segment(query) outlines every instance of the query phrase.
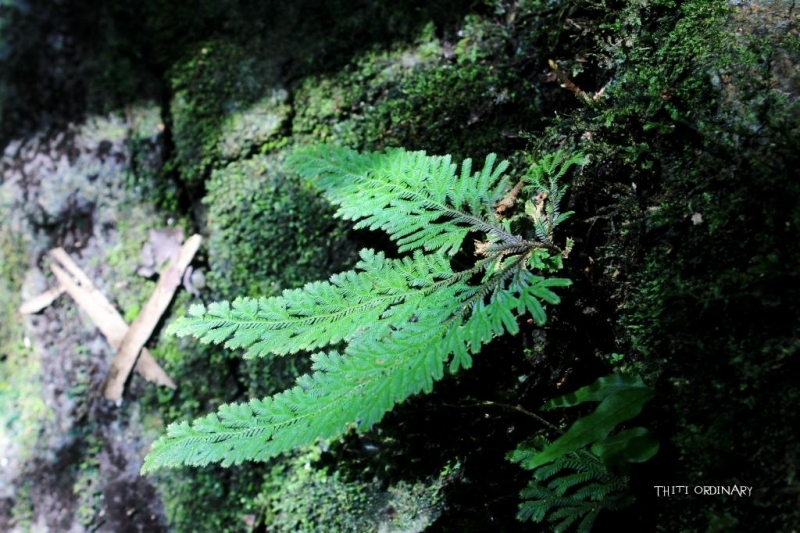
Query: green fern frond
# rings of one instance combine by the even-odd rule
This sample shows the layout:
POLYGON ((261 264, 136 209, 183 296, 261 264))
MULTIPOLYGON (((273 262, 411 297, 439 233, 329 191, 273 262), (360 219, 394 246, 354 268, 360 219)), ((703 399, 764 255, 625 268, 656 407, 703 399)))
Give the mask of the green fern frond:
POLYGON ((521 503, 516 516, 519 521, 531 521, 539 523, 543 521, 550 507, 546 499, 546 494, 542 499, 534 500, 527 500, 521 503))
POLYGON ((532 199, 526 203, 526 212, 532 219, 537 239, 543 242, 552 244, 556 227, 570 217, 575 212, 560 213, 561 202, 568 188, 558 183, 564 175, 574 165, 584 166, 588 161, 582 154, 568 152, 560 150, 550 154, 544 155, 536 164, 532 165, 528 173, 522 180, 528 185, 523 188, 523 192, 529 194, 532 199))
POLYGON ((325 439, 343 434, 350 428, 365 430, 377 421, 398 402, 415 393, 432 390, 433 381, 442 377, 445 350, 425 350, 429 345, 440 346, 438 339, 442 334, 442 325, 417 323, 394 338, 381 343, 365 341, 349 347, 345 355, 334 352, 314 354, 311 374, 302 376, 294 388, 262 400, 253 400, 246 404, 223 406, 218 412, 196 421, 191 427, 186 423, 170 426, 167 437, 156 441, 144 464, 144 471, 181 464, 200 466, 219 461, 225 466, 249 460, 264 460, 297 447, 313 444, 319 438, 325 439))
POLYGON ((589 532, 598 513, 603 509, 618 510, 631 504, 633 499, 628 492, 629 478, 625 473, 629 463, 643 462, 651 458, 658 450, 658 443, 645 428, 638 427, 626 429, 612 436, 608 435, 616 426, 638 415, 644 406, 654 396, 654 391, 645 385, 640 377, 616 372, 572 393, 552 399, 544 405, 545 409, 574 406, 588 402, 600 402, 594 412, 581 418, 552 443, 539 439, 532 439, 522 443, 506 457, 532 473, 528 486, 519 493, 522 499, 517 516, 519 520, 546 521, 554 525, 555 531, 565 531, 575 525, 578 532, 589 532))
POLYGON ((528 183, 534 186, 537 192, 546 192, 551 193, 551 199, 556 203, 560 202, 567 188, 558 182, 569 170, 574 165, 583 166, 589 161, 583 154, 559 150, 551 153, 543 155, 529 170, 524 179, 528 183))
POLYGON ((569 490, 573 488, 577 485, 586 484, 595 477, 595 473, 591 471, 579 471, 572 474, 562 476, 558 478, 556 489, 556 494, 562 496, 569 490))
POLYGON ((236 300, 191 307, 190 316, 176 320, 168 330, 181 336, 192 335, 205 343, 223 343, 229 349, 243 349, 247 357, 313 352, 311 373, 300 377, 293 388, 265 399, 221 407, 218 411, 192 423, 172 424, 145 459, 143 473, 161 467, 219 462, 227 466, 249 460, 264 460, 297 447, 371 427, 398 403, 417 393, 430 392, 448 364, 450 373, 472 366, 472 356, 495 337, 519 331, 518 314, 529 313, 539 325, 547 320, 544 304, 558 304, 559 298, 551 289, 570 285, 568 279, 540 277, 529 270, 534 255, 549 273, 559 264, 561 250, 534 237, 511 234, 494 213, 494 206, 511 189, 502 175, 508 165, 489 155, 481 171, 473 172, 469 159, 462 164, 460 173, 449 157, 435 157, 396 149, 380 154, 362 154, 343 148, 324 147, 296 152, 289 161, 303 176, 314 177, 329 199, 339 206, 338 215, 358 222, 356 227, 383 228, 409 255, 396 259, 365 249, 355 269, 270 298, 236 300), (472 266, 455 272, 450 264, 468 232, 484 233, 486 241, 475 247, 478 257, 472 266))
MULTIPOLYGON (((579 460, 575 466, 569 463, 569 457, 565 457, 561 462, 557 462, 549 463, 533 470, 533 478, 540 482, 543 482, 549 479, 566 468, 579 470, 582 464, 579 460)), ((539 450, 529 446, 521 445, 509 456, 509 461, 521 463, 522 466, 533 456, 539 453, 539 450)))

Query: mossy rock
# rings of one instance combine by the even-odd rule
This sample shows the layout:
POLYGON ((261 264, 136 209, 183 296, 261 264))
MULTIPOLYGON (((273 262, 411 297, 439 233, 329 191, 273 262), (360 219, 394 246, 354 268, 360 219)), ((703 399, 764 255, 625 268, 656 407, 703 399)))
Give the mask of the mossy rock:
POLYGON ((330 531, 358 533, 415 533, 423 531, 436 521, 444 508, 442 489, 458 475, 458 465, 453 469, 446 468, 437 478, 423 482, 412 483, 400 482, 383 489, 377 480, 369 481, 347 480, 337 471, 331 472, 319 463, 322 453, 315 447, 295 454, 278 463, 266 478, 257 502, 262 507, 261 515, 268 530, 283 533, 312 533, 330 531))
POLYGON ((224 40, 216 40, 200 46, 185 60, 174 65, 170 72, 170 82, 174 94, 171 102, 172 122, 172 136, 175 147, 173 164, 178 170, 182 179, 190 183, 202 182, 213 167, 222 166, 228 161, 248 155, 279 139, 283 126, 289 115, 288 93, 278 85, 278 63, 240 45, 224 40))
POLYGON ((294 288, 318 279, 323 279, 351 264, 355 255, 355 247, 347 241, 347 226, 333 218, 333 209, 311 185, 283 168, 284 152, 232 163, 212 173, 204 202, 208 207, 209 259, 211 270, 207 281, 218 298, 273 295, 287 288, 294 288))
POLYGON ((512 67, 518 58, 506 50, 515 37, 512 32, 485 19, 469 17, 464 21, 458 42, 450 43, 435 36, 432 25, 423 30, 415 44, 368 52, 337 73, 316 75, 303 80, 296 91, 292 133, 299 142, 331 142, 369 150, 398 146, 441 154, 448 153, 457 158, 480 157, 490 152, 509 153, 520 130, 530 127, 539 120, 538 89, 530 80, 518 76, 512 67))
POLYGON ((738 531, 784 530, 797 523, 796 480, 783 474, 794 469, 792 459, 799 451, 789 420, 797 419, 800 390, 791 378, 799 348, 795 325, 800 320, 796 276, 788 266, 800 262, 797 234, 800 198, 797 180, 800 109, 796 70, 798 59, 797 16, 786 2, 694 1, 682 2, 678 11, 671 1, 652 2, 647 8, 633 1, 614 15, 613 33, 602 38, 620 46, 606 48, 609 83, 604 97, 560 124, 575 127, 572 134, 599 164, 590 181, 575 184, 576 212, 598 213, 593 237, 583 242, 595 286, 613 289, 608 312, 616 315, 617 341, 660 392, 660 412, 653 422, 663 448, 652 464, 651 478, 667 485, 745 485, 754 487, 752 499, 642 497, 641 507, 662 530, 721 531, 735 526, 738 531))

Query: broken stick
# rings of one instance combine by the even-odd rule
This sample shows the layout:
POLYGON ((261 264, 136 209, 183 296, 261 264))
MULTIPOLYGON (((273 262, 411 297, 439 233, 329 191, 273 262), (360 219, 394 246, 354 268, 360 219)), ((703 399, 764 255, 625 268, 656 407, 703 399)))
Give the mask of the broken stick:
POLYGON ((32 314, 37 313, 52 304, 65 290, 63 286, 59 285, 59 286, 48 290, 28 300, 21 305, 19 309, 19 314, 32 314))
POLYGON ((136 361, 138 355, 151 335, 161 317, 169 305, 176 290, 180 286, 182 277, 185 270, 191 262, 200 245, 202 238, 198 235, 193 235, 182 246, 177 259, 171 260, 165 270, 161 273, 155 290, 146 304, 129 328, 113 361, 106 378, 104 392, 106 398, 116 402, 120 401, 126 380, 136 361))
MULTIPOLYGON (((52 264, 51 269, 61 286, 86 313, 104 336, 112 349, 117 350, 120 346, 128 329, 127 325, 123 318, 108 300, 91 283, 81 271, 81 275, 76 276, 81 283, 76 282, 67 272, 56 264, 52 264)), ((147 380, 174 389, 176 385, 158 364, 147 349, 143 349, 135 370, 147 380)), ((51 254, 55 258, 59 258, 65 266, 69 265, 68 269, 72 274, 78 268, 67 255, 65 264, 63 257, 57 257, 59 254, 51 254)))

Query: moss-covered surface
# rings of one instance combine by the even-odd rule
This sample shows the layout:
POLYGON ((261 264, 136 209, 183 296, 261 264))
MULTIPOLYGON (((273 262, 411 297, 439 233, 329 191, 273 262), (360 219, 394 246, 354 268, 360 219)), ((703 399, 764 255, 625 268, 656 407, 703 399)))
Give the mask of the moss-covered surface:
POLYGON ((207 194, 203 201, 208 210, 209 285, 215 296, 229 298, 236 295, 259 296, 274 295, 287 288, 295 288, 315 279, 325 272, 337 272, 352 264, 355 247, 346 243, 346 228, 342 222, 333 219, 333 210, 309 184, 288 173, 282 166, 283 152, 236 162, 213 172, 207 184, 207 194))
POLYGON ((278 137, 288 114, 286 90, 271 87, 277 82, 277 63, 254 55, 249 49, 221 40, 203 44, 189 59, 177 64, 170 70, 171 92, 172 137, 175 145, 175 153, 172 161, 184 181, 195 183, 204 181, 214 162, 220 164, 244 156, 278 137))
MULTIPOLYGON (((108 246, 95 257, 128 281, 110 292, 125 317, 134 317, 154 284, 134 274, 147 232, 167 221, 208 237, 194 266, 207 272, 208 287, 195 294, 179 293, 166 320, 185 314, 192 301, 274 294, 348 267, 359 244, 386 245, 370 234, 347 232, 311 185, 286 172, 281 161, 293 146, 327 141, 366 150, 397 146, 478 159, 492 151, 512 160, 520 173, 529 158, 559 147, 582 149, 591 163, 574 178, 568 207, 576 212, 566 230, 577 242, 565 266, 574 284, 542 330, 525 324, 519 337, 494 341, 475 361, 475 368, 440 383, 433 394, 404 403, 371 432, 267 464, 161 472, 155 478, 172 528, 178 531, 367 531, 510 531, 548 528, 515 520, 518 494, 530 475, 504 459, 507 452, 535 433, 557 436, 515 407, 533 411, 548 398, 579 388, 616 366, 640 373, 659 394, 640 419, 662 442, 657 458, 631 472, 637 503, 623 513, 599 517, 598 530, 624 523, 660 531, 787 531, 797 522, 797 351, 800 190, 797 181, 800 109, 798 16, 792 2, 669 0, 599 2, 513 1, 402 3, 361 2, 269 2, 257 5, 229 2, 109 4, 96 15, 99 30, 65 50, 50 42, 57 66, 81 65, 72 84, 63 84, 36 59, 36 37, 49 34, 21 6, 11 3, 0 46, 10 47, 0 84, 4 123, 0 140, 44 122, 20 118, 42 102, 92 86, 86 101, 59 101, 49 112, 70 117, 105 106, 127 110, 126 118, 101 122, 115 150, 125 137, 131 171, 119 173, 132 195, 116 220, 104 209, 103 176, 118 169, 114 160, 70 167, 61 180, 47 184, 32 220, 57 242, 94 228, 81 226, 95 209, 108 246), (655 485, 754 487, 748 498, 695 496, 656 497, 655 485), (43 76, 42 86, 25 94, 18 80, 43 76), (66 220, 75 198, 86 200, 76 218, 66 220), (149 35, 134 31, 124 19, 143 20, 149 35), (441 474, 443 468, 458 461, 459 476, 441 474), (103 178, 83 188, 86 172, 103 178), (156 100, 162 108, 134 102, 156 100)), ((194 418, 226 403, 271 394, 286 387, 308 364, 303 356, 275 361, 242 361, 236 353, 158 334, 150 348, 181 387, 174 391, 133 386, 145 432, 154 437, 169 422, 194 418)), ((97 433, 86 430, 72 482, 81 495, 79 517, 87 527, 96 523, 97 433)), ((2 235, 1 324, 11 324, 24 261, 13 238, 2 235)), ((24 336, 10 326, 0 332, 4 372, 23 383, 24 336)), ((61 27, 69 36, 93 20, 78 14, 61 27)), ((22 387, 0 388, 17 413, 22 387)), ((23 525, 34 508, 19 504, 13 515, 23 525)))
POLYGON ((411 485, 401 482, 383 490, 379 482, 345 481, 340 472, 330 473, 327 467, 321 466, 321 449, 314 448, 276 466, 266 480, 258 501, 261 514, 258 518, 276 532, 315 532, 319 531, 409 533, 426 530, 440 515, 443 507, 442 489, 458 476, 458 467, 446 468, 433 479, 411 485))
POLYGON ((640 479, 642 516, 652 516, 664 531, 787 530, 798 521, 794 475, 796 399, 800 391, 790 376, 796 371, 796 307, 798 191, 796 180, 799 107, 796 69, 800 56, 797 40, 797 17, 784 2, 765 2, 736 9, 724 2, 683 2, 677 11, 671 2, 656 2, 647 8, 631 5, 608 25, 620 38, 607 64, 614 66, 601 106, 576 116, 574 134, 581 133, 584 147, 594 153, 598 164, 593 179, 575 185, 582 212, 595 213, 578 232, 588 232, 584 261, 592 283, 604 288, 611 301, 605 312, 616 321, 616 344, 657 388, 660 403, 652 423, 662 437, 662 450, 649 473, 640 479), (750 498, 688 496, 656 499, 653 485, 744 485, 754 487, 750 498))
POLYGON ((25 261, 24 244, 17 235, 12 234, 7 224, 1 224, 3 230, 0 234, 0 448, 4 451, 0 484, 0 528, 10 529, 9 517, 17 524, 29 524, 32 517, 32 503, 22 487, 14 489, 13 482, 30 456, 44 421, 52 419, 52 414, 43 400, 41 392, 42 382, 39 363, 22 326, 19 322, 18 307, 21 302, 20 294, 24 281, 23 276, 27 266, 25 261), (16 501, 20 504, 11 504, 16 501))

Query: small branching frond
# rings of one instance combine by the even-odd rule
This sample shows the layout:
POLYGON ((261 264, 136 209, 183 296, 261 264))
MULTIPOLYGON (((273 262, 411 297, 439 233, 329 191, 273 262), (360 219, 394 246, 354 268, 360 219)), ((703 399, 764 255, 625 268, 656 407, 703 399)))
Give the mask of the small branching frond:
POLYGON ((558 270, 562 250, 533 236, 512 235, 495 214, 494 206, 511 188, 502 175, 508 165, 489 156, 480 171, 473 172, 469 159, 459 168, 448 158, 397 149, 377 154, 361 154, 345 148, 324 147, 297 151, 289 161, 302 175, 313 179, 339 209, 338 215, 365 227, 385 230, 408 255, 394 260, 372 250, 364 250, 355 269, 269 298, 236 300, 192 307, 190 316, 178 319, 168 330, 182 336, 191 335, 206 343, 223 343, 227 348, 244 350, 246 358, 313 352, 311 373, 300 377, 295 387, 265 399, 221 407, 218 411, 192 423, 172 424, 147 457, 142 471, 176 465, 235 464, 250 460, 265 460, 297 447, 369 428, 397 404, 414 394, 430 392, 447 367, 451 373, 471 366, 473 356, 496 336, 519 332, 518 315, 529 313, 538 325, 546 322, 545 306, 559 303, 559 297, 551 289, 570 285, 568 279, 544 277, 531 271, 536 256, 541 274, 558 270), (470 232, 483 234, 485 240, 477 245, 474 265, 454 272, 450 261, 470 232))
POLYGON ((536 163, 532 165, 524 178, 525 181, 536 188, 535 192, 545 192, 552 193, 552 200, 560 202, 568 187, 558 183, 573 165, 581 166, 587 164, 587 159, 583 154, 568 152, 563 150, 559 150, 552 153, 543 155, 536 163))
POLYGON ((545 243, 553 244, 554 231, 557 226, 571 216, 573 212, 560 212, 560 206, 568 187, 558 183, 573 165, 586 165, 587 159, 582 155, 559 150, 551 154, 544 155, 536 164, 532 165, 524 180, 527 186, 523 188, 523 193, 528 194, 530 198, 526 205, 526 212, 531 218, 533 222, 537 239, 545 243))
MULTIPOLYGON (((612 472, 596 457, 583 449, 564 456, 550 463, 533 469, 531 481, 520 493, 522 500, 519 506, 517 517, 520 521, 549 522, 555 531, 567 531, 574 526, 577 532, 588 532, 600 511, 621 509, 633 502, 627 491, 628 478, 612 472)), ((525 443, 521 445, 508 456, 511 461, 520 463, 524 468, 526 460, 540 452, 533 445, 525 443)))

